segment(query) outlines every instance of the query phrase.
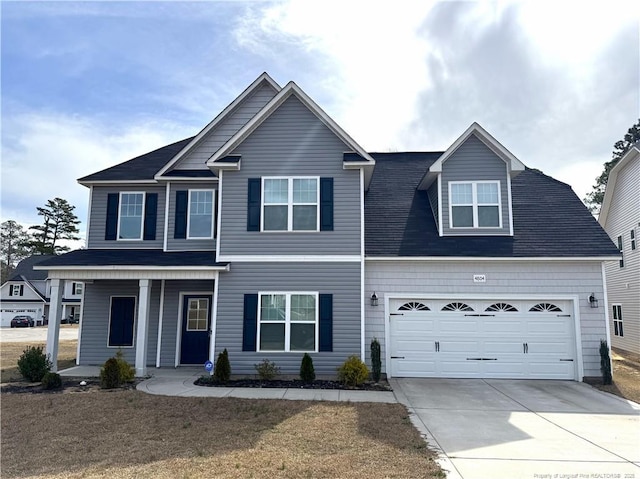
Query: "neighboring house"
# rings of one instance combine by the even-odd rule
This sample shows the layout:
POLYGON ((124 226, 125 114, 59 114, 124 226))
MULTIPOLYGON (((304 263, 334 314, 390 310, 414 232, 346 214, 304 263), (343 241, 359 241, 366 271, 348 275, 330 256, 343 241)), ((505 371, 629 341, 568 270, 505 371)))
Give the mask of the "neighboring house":
POLYGON ((640 144, 637 143, 624 155, 610 172, 603 202, 598 220, 618 248, 622 256, 618 260, 606 263, 607 298, 611 338, 611 346, 640 354, 640 245, 638 235, 640 235, 640 144))
MULTIPOLYGON (((276 363, 285 374, 298 374, 303 353, 311 352, 317 374, 331 375, 350 354, 369 360, 369 343, 374 336, 382 342, 384 369, 389 376, 556 378, 579 380, 600 374, 599 340, 608 338, 604 306, 590 307, 589 296, 604 300, 603 261, 618 258, 615 246, 568 186, 524 166, 475 122, 445 153, 367 153, 292 81, 283 88, 264 73, 197 135, 78 180, 90 189, 90 213, 86 248, 46 261, 51 283, 52 317, 59 312, 62 285, 69 281, 86 281, 78 364, 98 365, 120 350, 142 376, 149 368, 201 365, 227 348, 233 374, 255 374, 254 365, 266 358, 276 363)), ((49 328, 48 350, 57 348, 57 328, 49 328)))
MULTIPOLYGON (((7 282, 0 287, 0 298, 1 304, 0 311, 1 327, 9 327, 12 318, 17 315, 28 315, 33 317, 37 324, 42 325, 48 314, 49 302, 49 284, 46 270, 33 270, 35 265, 54 257, 53 255, 33 255, 21 261, 7 282)), ((62 299, 63 307, 63 318, 71 316, 79 320, 82 297, 82 282, 68 282, 62 299)))

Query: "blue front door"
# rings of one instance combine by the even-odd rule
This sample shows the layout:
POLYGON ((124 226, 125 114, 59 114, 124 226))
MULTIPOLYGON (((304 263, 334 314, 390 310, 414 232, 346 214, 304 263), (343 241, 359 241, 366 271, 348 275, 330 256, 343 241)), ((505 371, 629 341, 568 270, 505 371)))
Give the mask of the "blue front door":
POLYGON ((183 299, 182 330, 181 350, 180 363, 184 365, 189 364, 203 365, 209 358, 209 348, 211 305, 211 295, 186 295, 183 299))

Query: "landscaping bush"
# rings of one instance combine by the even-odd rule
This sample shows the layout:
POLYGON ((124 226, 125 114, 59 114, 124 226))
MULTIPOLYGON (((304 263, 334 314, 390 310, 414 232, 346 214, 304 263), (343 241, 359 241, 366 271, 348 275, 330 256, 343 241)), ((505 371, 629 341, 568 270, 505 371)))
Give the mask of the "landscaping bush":
POLYGON ((216 362, 213 376, 215 380, 224 383, 228 382, 230 380, 231 372, 227 349, 225 348, 222 353, 219 354, 216 362))
POLYGON ((37 382, 41 381, 45 374, 51 370, 52 363, 48 356, 44 354, 42 347, 33 347, 29 346, 23 352, 17 363, 18 369, 24 378, 32 382, 37 382))
POLYGON ((118 350, 115 357, 118 363, 119 375, 119 380, 121 384, 134 381, 135 376, 135 370, 124 358, 124 356, 121 350, 118 350))
POLYGON ((380 382, 381 372, 381 347, 379 342, 375 337, 371 343, 371 350, 372 372, 372 378, 375 383, 380 382))
POLYGON ((107 360, 101 368, 100 375, 100 383, 102 388, 106 389, 110 389, 119 387, 123 384, 120 379, 120 367, 118 361, 115 357, 112 357, 107 360))
POLYGON ((357 386, 363 384, 369 378, 369 371, 365 363, 361 361, 359 357, 353 355, 348 357, 342 365, 338 369, 338 379, 344 384, 348 386, 357 386))
POLYGON ((612 384, 612 379, 611 362, 610 358, 608 345, 606 340, 601 340, 600 345, 601 370, 602 374, 603 384, 608 385, 612 384))
POLYGON ((315 379, 315 372, 312 357, 307 353, 305 353, 302 358, 300 370, 300 377, 303 382, 307 383, 312 383, 315 379))
POLYGON ((261 380, 272 380, 276 378, 280 373, 280 369, 275 363, 268 360, 269 359, 264 359, 261 363, 253 365, 256 370, 258 375, 261 380))
POLYGON ((62 381, 61 376, 57 373, 48 371, 43 377, 42 380, 42 385, 44 389, 48 390, 57 389, 62 387, 62 381))

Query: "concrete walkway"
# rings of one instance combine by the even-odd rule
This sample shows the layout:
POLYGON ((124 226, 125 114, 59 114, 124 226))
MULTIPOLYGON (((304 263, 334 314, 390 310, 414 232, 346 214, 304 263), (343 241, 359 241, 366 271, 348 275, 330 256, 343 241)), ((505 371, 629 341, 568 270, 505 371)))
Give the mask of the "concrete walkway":
MULTIPOLYGON (((137 389, 148 394, 170 396, 197 397, 231 397, 257 399, 319 400, 332 401, 371 402, 393 403, 397 402, 393 392, 389 391, 328 390, 318 389, 266 388, 203 387, 194 385, 194 381, 204 374, 203 368, 178 368, 176 369, 157 369, 149 371, 152 377, 138 384, 137 389)), ((61 376, 72 377, 99 377, 99 367, 78 366, 60 372, 61 376)))
POLYGON ((439 448, 442 459, 440 464, 447 472, 448 479, 490 479, 615 478, 640 478, 640 405, 600 391, 585 384, 571 381, 444 379, 392 379, 391 383, 398 401, 409 408, 413 422, 424 435, 431 447, 439 448))

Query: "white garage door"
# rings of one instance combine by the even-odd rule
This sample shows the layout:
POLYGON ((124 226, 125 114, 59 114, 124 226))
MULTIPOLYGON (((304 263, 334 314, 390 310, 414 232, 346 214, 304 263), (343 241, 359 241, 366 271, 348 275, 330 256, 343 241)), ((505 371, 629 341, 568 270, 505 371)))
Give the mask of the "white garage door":
POLYGON ((393 377, 493 378, 575 379, 576 353, 574 320, 570 301, 504 301, 404 299, 390 301, 390 369, 393 377))

